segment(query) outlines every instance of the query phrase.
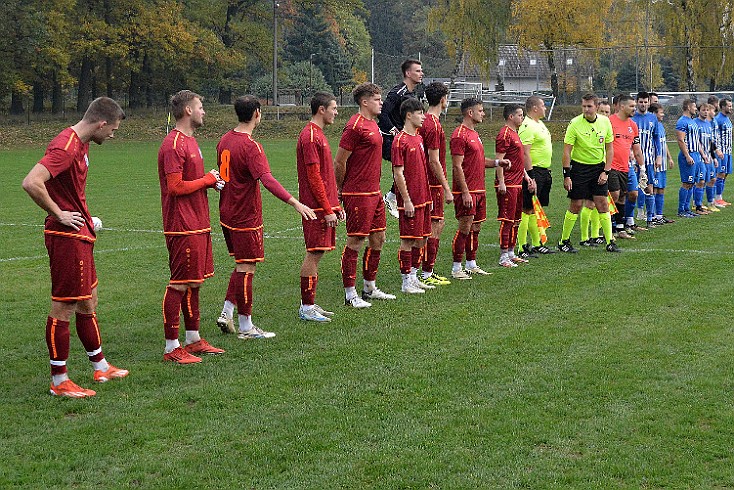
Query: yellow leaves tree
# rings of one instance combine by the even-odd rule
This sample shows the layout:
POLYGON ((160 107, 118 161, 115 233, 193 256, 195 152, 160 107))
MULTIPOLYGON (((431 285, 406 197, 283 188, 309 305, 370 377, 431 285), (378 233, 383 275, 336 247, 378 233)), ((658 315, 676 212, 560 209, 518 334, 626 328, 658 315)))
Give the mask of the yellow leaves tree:
POLYGON ((566 0, 562 2, 555 0, 512 0, 512 12, 513 20, 511 31, 521 48, 536 50, 545 50, 548 64, 551 74, 551 86, 555 97, 559 96, 558 75, 553 49, 576 46, 587 46, 596 47, 602 44, 605 28, 603 22, 610 8, 611 0, 601 0, 597 2, 589 2, 585 0, 566 0))

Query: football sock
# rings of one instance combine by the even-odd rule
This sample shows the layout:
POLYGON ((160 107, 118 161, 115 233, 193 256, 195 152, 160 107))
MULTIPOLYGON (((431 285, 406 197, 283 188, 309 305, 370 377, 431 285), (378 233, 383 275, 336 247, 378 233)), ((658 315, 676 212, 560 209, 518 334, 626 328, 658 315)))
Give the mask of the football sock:
POLYGON ((244 315, 238 315, 239 332, 245 332, 250 330, 255 327, 251 319, 251 315, 244 315))
POLYGON ((410 274, 411 270, 412 254, 412 250, 399 250, 398 258, 400 271, 403 276, 406 276, 410 274))
POLYGON ((655 213, 655 198, 653 194, 649 195, 645 194, 645 204, 647 221, 650 222, 654 219, 655 213))
POLYGON ((590 222, 591 224, 590 237, 595 238, 599 237, 599 232, 601 225, 600 220, 600 216, 598 211, 595 207, 591 212, 591 218, 590 222))
POLYGON ((611 217, 609 211, 604 213, 599 213, 599 217, 605 240, 608 245, 613 238, 612 231, 612 226, 611 217))
POLYGON ((453 262, 461 263, 463 259, 466 246, 466 242, 468 239, 469 235, 457 230, 454 238, 452 244, 453 262))
POLYGON ((628 198, 625 200, 624 211, 624 217, 626 220, 633 219, 634 217, 634 213, 636 202, 632 201, 628 198))
POLYGON ((681 187, 680 186, 679 193, 678 213, 681 213, 685 212, 686 208, 685 203, 686 205, 686 201, 688 194, 688 189, 681 187))
POLYGON ((189 287, 182 301, 181 307, 184 319, 184 323, 186 331, 193 330, 198 331, 200 326, 199 294, 199 287, 189 287))
POLYGON ((300 280, 301 294, 301 304, 309 306, 315 304, 315 299, 316 289, 318 281, 318 276, 301 276, 300 280))
POLYGON ((232 318, 234 314, 234 312, 235 304, 229 300, 225 300, 222 311, 223 316, 224 315, 228 317, 226 318, 232 318))
POLYGON ((354 288, 356 280, 356 274, 358 255, 357 251, 345 246, 341 259, 341 268, 343 283, 344 288, 354 288))
POLYGON ((376 281, 372 280, 364 280, 363 283, 363 289, 368 292, 373 290, 376 289, 376 281))
MULTIPOLYGON (((531 242, 533 247, 538 247, 541 245, 540 232, 538 225, 537 215, 531 214, 528 221, 528 231, 530 236, 531 242)), ((520 239, 521 235, 519 235, 518 244, 520 239)))
POLYGON ((164 351, 165 353, 169 353, 180 346, 179 340, 177 339, 165 339, 165 347, 164 351))
POLYGON ((475 260, 467 260, 466 263, 466 268, 468 269, 472 269, 478 266, 475 260))
POLYGON ((191 344, 197 342, 201 340, 200 334, 198 330, 186 330, 185 333, 185 343, 186 345, 191 344))
POLYGON ((655 194, 655 201, 656 217, 658 218, 662 218, 664 206, 664 199, 665 195, 661 193, 662 194, 655 194))
POLYGON ((585 206, 583 206, 580 212, 580 225, 581 229, 580 233, 581 237, 581 241, 587 241, 589 238, 589 230, 591 215, 591 209, 585 206))
POLYGON ((246 272, 237 272, 238 278, 236 288, 237 309, 239 316, 251 316, 253 307, 253 283, 254 273, 246 272))
POLYGON ((363 278, 368 281, 375 281, 377 275, 381 254, 381 250, 376 250, 370 247, 367 247, 363 255, 363 278))
MULTIPOLYGON (((533 215, 522 212, 521 216, 521 220, 518 229, 518 245, 520 248, 527 243, 527 238, 529 226, 530 219, 533 215)), ((537 220, 536 222, 536 229, 537 227, 537 220)))
POLYGON ((696 207, 698 207, 703 205, 704 190, 702 187, 695 186, 693 195, 694 199, 694 203, 696 207))
POLYGON ((412 247, 411 251, 412 255, 411 265, 413 269, 417 270, 421 265, 423 254, 423 247, 412 247))
POLYGON ((462 268, 462 263, 460 262, 453 262, 452 265, 452 272, 459 272, 462 268))
MULTIPOLYGON (((234 269, 231 274, 227 290, 225 297, 225 308, 228 303, 232 304, 233 309, 236 302, 235 289, 237 277, 236 274, 236 269, 234 269)), ((234 310, 230 311, 228 316, 231 318, 234 310)))
POLYGON ((69 353, 69 322, 56 319, 49 316, 47 319, 46 330, 46 341, 49 353, 51 371, 51 375, 63 375, 67 372, 66 363, 69 353))
POLYGON ((709 204, 714 202, 714 197, 715 191, 713 185, 707 185, 705 190, 706 198, 706 199, 709 204))
POLYGON ((349 300, 357 296, 356 288, 353 286, 354 287, 349 287, 345 288, 345 297, 348 301, 349 300))
POLYGON ((567 210, 565 216, 562 231, 561 239, 565 241, 569 239, 574 226, 578 218, 578 214, 575 214, 567 210))
POLYGON ((435 263, 437 255, 439 248, 439 238, 428 237, 426 244, 426 251, 423 262, 423 271, 432 273, 435 263))
POLYGON ((88 314, 76 312, 76 328, 77 334, 88 355, 89 359, 92 363, 104 360, 104 356, 101 347, 101 337, 95 313, 88 314))
POLYGON ((183 299, 186 292, 168 286, 164 294, 163 305, 164 337, 168 340, 176 339, 176 347, 178 347, 178 339, 180 319, 180 313, 183 299))

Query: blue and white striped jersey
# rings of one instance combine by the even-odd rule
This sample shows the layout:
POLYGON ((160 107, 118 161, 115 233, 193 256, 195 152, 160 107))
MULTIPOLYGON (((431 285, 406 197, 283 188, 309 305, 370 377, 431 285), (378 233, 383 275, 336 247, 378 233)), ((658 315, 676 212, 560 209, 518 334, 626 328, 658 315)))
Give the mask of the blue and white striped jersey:
POLYGON ((700 153, 701 149, 700 128, 693 118, 686 116, 681 116, 676 123, 676 131, 682 131, 685 135, 686 147, 689 153, 694 153, 692 152, 700 153))
POLYGON ((640 146, 644 159, 645 165, 653 165, 657 156, 661 154, 657 132, 657 116, 648 112, 642 114, 636 111, 632 118, 637 125, 639 130, 640 142, 640 146))
POLYGON ((729 117, 719 112, 715 119, 718 125, 720 148, 724 154, 732 154, 732 123, 729 117))
POLYGON ((701 146, 700 153, 711 155, 711 147, 713 135, 713 131, 711 123, 707 120, 703 120, 700 118, 696 118, 695 123, 699 126, 700 130, 700 136, 701 146))
POLYGON ((666 133, 665 129, 662 123, 658 121, 657 126, 657 130, 658 140, 660 144, 662 161, 663 169, 667 169, 666 164, 668 152, 666 133))

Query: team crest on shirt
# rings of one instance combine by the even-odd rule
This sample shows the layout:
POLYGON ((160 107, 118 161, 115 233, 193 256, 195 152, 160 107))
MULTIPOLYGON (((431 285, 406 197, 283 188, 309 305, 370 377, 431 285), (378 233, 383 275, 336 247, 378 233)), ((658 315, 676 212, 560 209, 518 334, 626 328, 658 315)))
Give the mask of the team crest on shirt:
POLYGON ((604 143, 604 136, 600 136, 599 139, 599 143, 604 143))
POLYGON ((84 160, 87 167, 89 167, 89 162, 88 155, 86 154, 84 154, 84 160))
POLYGON ((633 133, 633 131, 632 127, 628 127, 628 133, 631 134, 633 133))

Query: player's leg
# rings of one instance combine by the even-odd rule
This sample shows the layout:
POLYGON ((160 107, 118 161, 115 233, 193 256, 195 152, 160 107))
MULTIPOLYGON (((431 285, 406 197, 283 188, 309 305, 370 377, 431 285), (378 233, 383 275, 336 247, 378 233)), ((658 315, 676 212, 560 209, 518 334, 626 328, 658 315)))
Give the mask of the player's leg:
POLYGON ((475 275, 490 275, 491 273, 484 271, 477 263, 477 255, 479 247, 479 237, 482 225, 486 218, 486 193, 477 193, 472 195, 475 213, 472 220, 471 229, 467 240, 465 244, 466 262, 465 270, 470 274, 475 275))
POLYGON ((333 313, 332 312, 327 316, 317 309, 315 299, 318 282, 318 266, 325 252, 321 250, 307 250, 302 265, 300 272, 300 280, 301 302, 299 309, 299 317, 303 320, 321 322, 327 322, 331 321, 330 317, 333 313))
POLYGON ((357 308, 365 308, 370 307, 371 303, 364 301, 356 292, 356 277, 359 252, 362 248, 366 238, 370 233, 370 227, 374 210, 369 214, 369 207, 366 197, 356 196, 343 196, 343 204, 346 215, 346 222, 347 240, 341 256, 341 269, 343 286, 345 291, 345 305, 357 308))
POLYGON ((444 202, 445 198, 443 188, 439 186, 437 187, 431 187, 432 207, 430 214, 431 224, 431 232, 425 243, 425 252, 423 257, 422 270, 422 280, 424 284, 439 285, 447 285, 451 282, 446 278, 435 273, 434 270, 440 244, 440 238, 445 225, 445 221, 444 202))
POLYGON ((385 242, 386 219, 385 208, 382 204, 379 194, 378 196, 368 198, 366 205, 365 214, 367 218, 366 222, 369 232, 367 240, 368 244, 364 252, 362 265, 363 281, 362 299, 366 301, 375 300, 392 300, 396 299, 395 295, 389 294, 379 289, 376 284, 376 280, 381 256, 381 251, 385 242))
POLYGON ((126 377, 129 373, 127 370, 118 368, 107 362, 103 353, 102 348, 101 334, 96 313, 98 302, 97 287, 92 288, 92 298, 80 301, 76 303, 76 328, 77 334, 85 350, 94 370, 94 380, 98 382, 105 382, 114 379, 126 377))
MULTIPOLYGON (((234 325, 234 311, 236 304, 236 300, 235 291, 237 278, 236 269, 232 270, 222 310, 216 322, 222 333, 235 333, 236 329, 234 325)), ((234 256, 234 250, 230 230, 222 225, 223 234, 228 252, 230 256, 234 256)))
POLYGON ((456 279, 463 280, 471 279, 471 275, 464 270, 462 265, 466 248, 466 244, 471 233, 474 214, 464 215, 459 215, 460 209, 465 207, 459 202, 456 209, 458 226, 452 242, 452 253, 453 257, 452 270, 452 277, 456 279))
MULTIPOLYGON (((508 201, 509 207, 507 215, 512 218, 512 226, 510 230, 509 245, 509 257, 512 262, 516 264, 521 264, 530 262, 527 258, 517 256, 514 252, 517 242, 518 231, 522 213, 522 208, 524 204, 524 198, 522 189, 516 188, 510 188, 508 191, 509 197, 508 201)), ((533 254, 530 257, 536 258, 540 256, 533 254)))

